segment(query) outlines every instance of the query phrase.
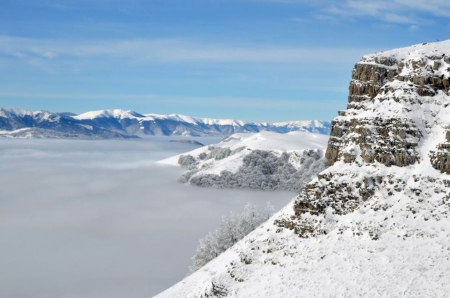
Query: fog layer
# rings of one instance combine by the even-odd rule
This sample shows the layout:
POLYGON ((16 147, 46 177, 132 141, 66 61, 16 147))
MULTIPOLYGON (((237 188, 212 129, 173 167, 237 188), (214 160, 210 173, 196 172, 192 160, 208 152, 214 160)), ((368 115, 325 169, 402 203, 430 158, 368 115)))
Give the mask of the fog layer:
MULTIPOLYGON (((183 278, 187 273, 199 239, 219 225, 221 217, 232 211, 242 211, 247 201, 262 205, 269 201, 277 208, 281 208, 293 197, 295 193, 284 193, 207 189, 183 185, 175 181, 184 169, 156 166, 153 161, 194 149, 190 144, 170 143, 168 138, 154 138, 144 140, 122 141, 9 140, 0 140, 0 248, 0 297, 151 297, 183 278)), ((201 139, 201 143, 208 143, 208 139, 201 139)))

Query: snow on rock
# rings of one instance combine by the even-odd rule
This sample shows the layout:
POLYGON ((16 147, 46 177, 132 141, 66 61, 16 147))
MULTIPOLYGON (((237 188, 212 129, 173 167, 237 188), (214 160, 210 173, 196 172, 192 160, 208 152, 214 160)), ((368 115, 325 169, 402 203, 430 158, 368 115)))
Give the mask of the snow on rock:
POLYGON ((192 275, 157 296, 162 297, 447 297, 450 290, 448 275, 450 271, 450 117, 449 71, 450 63, 450 41, 425 44, 364 56, 353 70, 348 105, 333 121, 326 156, 331 166, 314 178, 291 203, 233 247, 192 275))
POLYGON ((285 134, 269 132, 263 132, 252 134, 239 133, 227 137, 217 144, 200 148, 184 154, 175 156, 158 162, 158 163, 184 166, 189 170, 179 178, 180 182, 204 187, 270 190, 278 190, 299 191, 303 185, 309 181, 311 176, 315 175, 326 167, 327 162, 324 158, 324 152, 328 138, 324 135, 298 131, 285 134))

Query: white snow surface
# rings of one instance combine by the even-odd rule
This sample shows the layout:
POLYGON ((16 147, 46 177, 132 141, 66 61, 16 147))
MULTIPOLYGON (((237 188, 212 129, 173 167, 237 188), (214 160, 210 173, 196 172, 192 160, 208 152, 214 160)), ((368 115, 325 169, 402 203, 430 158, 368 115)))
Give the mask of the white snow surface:
POLYGON ((297 127, 299 126, 304 127, 311 126, 319 128, 321 128, 325 127, 323 121, 315 120, 309 120, 303 121, 299 120, 301 121, 291 121, 279 122, 273 123, 274 126, 281 127, 285 126, 290 127, 297 127))
MULTIPOLYGON (((354 163, 337 162, 311 181, 310 186, 319 185, 325 189, 339 185, 347 187, 353 195, 358 196, 357 183, 373 190, 373 194, 366 202, 361 196, 354 211, 340 215, 328 206, 325 214, 302 213, 301 219, 323 229, 326 233, 301 238, 291 230, 274 225, 276 220, 289 219, 294 215, 295 200, 302 199, 302 194, 265 223, 224 253, 193 274, 157 296, 158 298, 175 297, 393 297, 449 297, 450 247, 450 176, 432 168, 428 155, 439 143, 444 142, 446 129, 450 128, 450 96, 440 90, 435 96, 420 96, 410 88, 408 83, 395 80, 386 84, 396 87, 393 92, 388 87, 372 101, 363 102, 365 109, 348 110, 345 116, 338 116, 337 120, 383 117, 390 118, 411 119, 423 134, 419 143, 420 162, 404 167, 386 166, 377 162, 367 163, 359 156, 354 163), (386 183, 377 186, 366 177, 381 177, 386 183), (398 102, 394 101, 393 97, 403 99, 398 102)), ((364 56, 361 63, 376 63, 376 56, 395 60, 394 67, 400 62, 410 65, 416 59, 428 60, 431 56, 450 55, 450 41, 421 45, 364 56)), ((431 74, 426 62, 419 71, 431 74)), ((324 200, 333 198, 325 193, 316 193, 324 200)), ((359 148, 355 145, 348 149, 358 152, 359 148)), ((440 73, 448 78, 448 71, 440 73)))
POLYGON ((146 116, 155 119, 160 119, 177 121, 184 122, 192 124, 221 125, 229 125, 238 127, 243 126, 247 124, 255 124, 252 122, 247 122, 239 120, 225 119, 220 119, 204 118, 194 117, 177 114, 164 115, 152 114, 146 114, 146 116))
POLYGON ((362 62, 369 60, 373 61, 374 57, 385 57, 394 59, 398 61, 405 60, 414 60, 421 59, 425 57, 439 57, 443 55, 449 55, 450 43, 450 39, 445 41, 438 42, 432 43, 426 43, 418 44, 406 47, 385 51, 380 52, 363 56, 362 62))
POLYGON ((202 147, 189 152, 178 155, 159 161, 157 163, 175 166, 179 166, 178 162, 180 155, 190 155, 196 158, 202 153, 208 153, 211 147, 218 148, 228 148, 231 150, 244 149, 221 160, 211 159, 203 161, 198 159, 199 163, 197 167, 200 171, 194 175, 214 174, 218 175, 225 170, 234 173, 238 170, 242 163, 243 158, 253 150, 269 151, 279 156, 284 152, 296 152, 300 156, 303 151, 312 149, 315 150, 320 149, 323 153, 327 144, 328 136, 320 134, 299 131, 282 134, 264 131, 257 133, 237 133, 225 138, 218 144, 202 147))
POLYGON ((109 109, 105 110, 102 110, 92 111, 81 114, 72 117, 79 120, 91 120, 97 118, 115 118, 120 119, 129 118, 133 119, 134 118, 141 118, 145 117, 133 111, 129 110, 127 111, 119 109, 109 109))
POLYGON ((270 123, 263 123, 229 119, 218 119, 195 117, 178 114, 163 115, 157 114, 144 114, 142 115, 136 112, 130 110, 110 109, 105 110, 91 111, 72 117, 79 120, 90 120, 98 118, 110 118, 123 119, 127 118, 145 120, 170 120, 179 122, 183 122, 195 125, 203 124, 208 125, 231 126, 238 127, 242 127, 246 125, 257 125, 266 126, 271 125, 275 127, 310 127, 325 128, 324 121, 318 120, 310 120, 290 121, 270 123))
MULTIPOLYGON (((0 130, 0 137, 4 137, 11 138, 15 137, 15 135, 19 133, 23 133, 27 132, 31 130, 30 128, 23 128, 21 129, 14 130, 12 131, 8 131, 0 130)), ((32 134, 30 132, 29 134, 25 134, 18 138, 32 138, 32 134)))
POLYGON ((35 117, 39 116, 41 119, 45 120, 49 120, 52 115, 50 112, 44 110, 30 111, 18 108, 0 108, 0 117, 6 117, 8 118, 12 116, 17 116, 21 117, 26 116, 35 117))

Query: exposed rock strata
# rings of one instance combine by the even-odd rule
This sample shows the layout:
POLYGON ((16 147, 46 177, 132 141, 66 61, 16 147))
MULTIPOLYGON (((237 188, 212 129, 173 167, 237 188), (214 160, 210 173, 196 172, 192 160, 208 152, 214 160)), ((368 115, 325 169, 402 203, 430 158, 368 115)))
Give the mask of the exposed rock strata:
MULTIPOLYGON (((365 162, 372 162, 377 161, 386 165, 407 166, 421 161, 416 149, 423 133, 417 128, 425 123, 417 123, 406 114, 412 110, 407 105, 421 105, 425 102, 419 98, 423 96, 430 97, 440 94, 449 95, 450 88, 448 74, 450 67, 450 57, 444 54, 438 57, 434 56, 425 56, 415 59, 400 60, 393 57, 373 56, 364 57, 360 63, 356 64, 352 72, 352 78, 349 89, 349 98, 348 111, 340 112, 340 116, 333 121, 329 144, 326 155, 331 165, 341 158, 347 163, 355 161, 356 154, 360 153, 365 162), (402 118, 398 117, 360 117, 361 111, 368 111, 373 110, 375 102, 381 103, 386 100, 404 105, 400 108, 406 112, 402 118), (344 149, 350 144, 358 145, 359 151, 354 148, 344 149)), ((436 165, 437 169, 447 168, 441 152, 436 165)))
MULTIPOLYGON (((419 146, 420 142, 428 141, 431 130, 450 121, 447 107, 450 103, 449 88, 450 54, 442 54, 438 56, 417 55, 408 53, 404 56, 397 57, 387 53, 387 57, 382 54, 365 56, 353 69, 349 90, 348 110, 341 112, 332 122, 331 133, 326 155, 330 165, 340 162, 362 166, 382 164, 387 167, 406 167, 423 162, 419 146)), ((405 191, 405 180, 393 187, 394 182, 381 176, 362 176, 348 173, 344 174, 335 171, 330 173, 318 175, 318 180, 309 184, 298 198, 294 207, 295 216, 290 219, 280 219, 275 222, 280 226, 293 228, 302 238, 322 233, 324 229, 314 224, 308 225, 302 215, 306 213, 315 215, 324 214, 327 208, 331 208, 332 212, 340 215, 352 212, 374 196, 375 189, 386 190, 388 196, 405 191), (332 175, 343 176, 352 178, 343 183, 343 178, 331 179, 332 175)), ((436 150, 430 150, 428 156, 432 167, 442 173, 450 174, 450 130, 445 132, 445 142, 437 144, 436 150)))
POLYGON ((446 141, 443 143, 438 144, 437 149, 435 150, 431 150, 429 154, 431 164, 432 164, 433 168, 440 171, 441 173, 445 173, 450 174, 450 131, 446 131, 446 141))

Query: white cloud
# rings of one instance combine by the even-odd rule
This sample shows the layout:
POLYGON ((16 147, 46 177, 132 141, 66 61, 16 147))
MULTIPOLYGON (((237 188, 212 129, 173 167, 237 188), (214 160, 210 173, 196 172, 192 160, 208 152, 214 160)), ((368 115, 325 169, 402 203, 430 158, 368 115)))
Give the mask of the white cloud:
POLYGON ((342 48, 317 48, 249 46, 196 43, 173 39, 149 40, 139 39, 125 40, 80 41, 28 38, 9 36, 0 36, 0 54, 16 57, 21 59, 38 58, 54 59, 58 58, 65 59, 104 58, 122 58, 150 62, 187 62, 191 61, 204 62, 214 61, 223 62, 298 62, 323 61, 335 61, 336 56, 340 57, 339 61, 354 61, 355 57, 367 53, 368 49, 342 48))
POLYGON ((427 25, 433 23, 432 16, 441 16, 446 17, 450 16, 450 1, 446 0, 359 0, 329 1, 325 0, 321 1, 316 1, 288 0, 284 1, 280 0, 260 0, 265 2, 284 3, 308 5, 316 8, 316 15, 323 19, 327 15, 331 17, 334 16, 344 18, 363 18, 368 16, 383 22, 399 24, 414 25, 427 25), (422 15, 425 13, 431 16, 418 18, 417 15, 422 15))
POLYGON ((154 165, 152 161, 192 150, 192 145, 168 143, 168 138, 155 138, 151 140, 127 141, 84 141, 50 140, 2 140, 0 147, 0 179, 2 183, 0 190, 0 235, 3 258, 0 259, 0 297, 85 297, 90 298, 151 297, 184 277, 199 239, 219 225, 221 216, 231 211, 241 211, 246 202, 251 201, 261 206, 268 201, 281 209, 295 194, 207 189, 187 186, 177 183, 174 178, 181 174, 179 168, 165 168, 154 165))
POLYGON ((331 16, 337 16, 355 19, 365 17, 371 17, 380 21, 388 23, 413 25, 411 24, 426 24, 430 23, 429 21, 415 17, 412 13, 413 12, 400 5, 396 4, 396 1, 390 2, 382 0, 366 2, 367 1, 359 1, 349 0, 341 4, 336 4, 326 8, 322 11, 331 16))
POLYGON ((274 46, 219 44, 212 44, 174 39, 160 39, 100 40, 93 41, 89 40, 70 40, 29 38, 10 36, 0 36, 0 58, 4 61, 2 69, 8 72, 8 67, 15 70, 18 65, 37 68, 49 74, 83 72, 89 70, 99 69, 103 70, 116 68, 121 64, 127 68, 140 67, 145 64, 190 63, 206 63, 213 65, 236 63, 257 63, 259 67, 270 64, 287 65, 295 63, 303 65, 321 65, 328 67, 347 65, 359 60, 362 55, 381 50, 379 49, 355 48, 343 48, 274 46))
MULTIPOLYGON (((78 93, 74 94, 60 93, 37 93, 15 92, 8 92, 0 91, 0 97, 15 98, 32 98, 36 100, 45 99, 49 99, 60 100, 64 99, 71 100, 125 100, 129 103, 143 104, 156 103, 170 103, 176 105, 181 105, 188 102, 190 106, 199 106, 232 107, 259 108, 294 109, 310 109, 314 108, 334 110, 342 107, 342 101, 338 100, 322 100, 318 108, 318 100, 311 100, 303 98, 302 100, 294 99, 262 98, 240 97, 227 97, 223 96, 219 97, 184 97, 164 96, 152 94, 103 94, 99 93, 91 94, 82 94, 78 93)), ((325 87, 321 84, 316 86, 303 86, 308 89, 343 93, 347 92, 346 88, 325 87)), ((190 116, 205 117, 207 115, 192 115, 190 116)))
POLYGON ((400 15, 392 13, 387 13, 383 15, 383 20, 389 23, 404 24, 411 24, 424 23, 416 19, 411 17, 405 16, 400 15))
POLYGON ((355 11, 361 14, 368 15, 378 15, 381 11, 386 10, 389 6, 387 2, 381 1, 378 2, 376 1, 367 2, 363 1, 359 1, 349 0, 344 7, 353 11, 355 11))
POLYGON ((394 3, 398 9, 404 8, 412 11, 423 12, 428 12, 434 15, 439 16, 450 17, 450 1, 444 0, 395 0, 394 3))

